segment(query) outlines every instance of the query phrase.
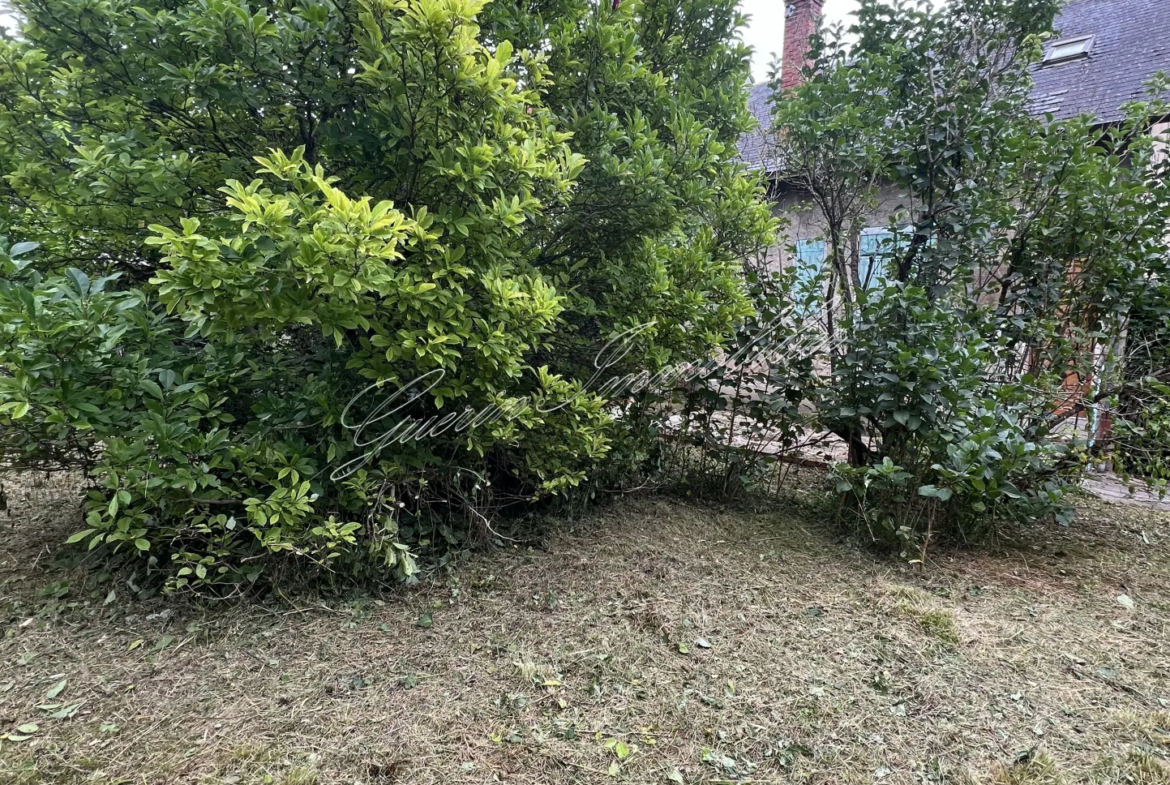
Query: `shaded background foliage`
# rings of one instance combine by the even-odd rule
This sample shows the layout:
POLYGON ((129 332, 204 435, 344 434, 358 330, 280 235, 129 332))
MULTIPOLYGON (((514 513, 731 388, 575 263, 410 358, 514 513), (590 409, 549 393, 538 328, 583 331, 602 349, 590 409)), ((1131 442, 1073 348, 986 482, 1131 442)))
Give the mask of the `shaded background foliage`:
MULTIPOLYGON (((1163 335, 1163 317, 1149 318, 1165 301, 1167 221, 1170 211, 1166 164, 1156 157, 1150 124, 1169 113, 1161 99, 1132 104, 1123 123, 1102 129, 1088 116, 1061 122, 1029 115, 1030 76, 1059 4, 1053 0, 956 0, 939 9, 915 0, 862 0, 854 26, 826 30, 816 37, 801 86, 787 92, 774 85, 771 148, 765 158, 778 162, 775 188, 822 226, 826 259, 815 272, 798 260, 782 275, 758 262, 749 264, 749 290, 762 321, 744 320, 740 344, 766 326, 788 350, 765 363, 720 369, 686 402, 684 428, 701 453, 684 467, 700 474, 687 487, 741 490, 759 483, 762 467, 777 459, 799 462, 826 432, 843 442, 848 462, 835 467, 838 518, 860 536, 922 560, 931 540, 970 541, 995 536, 1003 525, 1070 519, 1070 496, 1088 459, 1112 445, 1087 439, 1086 418, 1100 423, 1119 395, 1130 401, 1132 433, 1117 446, 1162 439, 1165 417, 1153 416, 1165 391, 1149 378, 1168 373, 1164 364, 1130 362, 1143 340, 1125 341, 1127 328, 1163 335), (902 207, 885 228, 888 242, 868 248, 862 235, 881 201, 894 193, 902 207), (738 441, 728 444, 729 423, 739 420, 738 441)), ((1151 95, 1165 95, 1165 80, 1151 84, 1151 95)), ((1148 455, 1163 448, 1145 443, 1148 455)))
MULTIPOLYGON (((1132 314, 1157 293, 1166 277, 1168 197, 1164 163, 1157 163, 1149 128, 1168 111, 1161 100, 1133 104, 1120 126, 1100 128, 1088 116, 1061 122, 1029 115, 1030 71, 1058 5, 1050 1, 960 0, 938 10, 924 3, 863 0, 853 32, 857 44, 847 47, 838 28, 819 39, 805 85, 776 101, 776 138, 785 176, 806 194, 826 225, 824 329, 836 339, 826 357, 833 381, 816 402, 819 422, 849 444, 850 467, 840 469, 841 512, 868 537, 921 556, 933 536, 970 540, 994 533, 997 521, 1069 520, 1068 494, 1085 459, 1085 432, 1072 427, 1076 416, 1100 410, 1108 396, 1144 380, 1125 377, 1120 368, 1133 346, 1120 339, 1132 314), (864 281, 858 236, 882 186, 896 189, 906 209, 890 221, 891 247, 881 249, 872 278, 864 281), (863 96, 864 112, 851 105, 851 96, 863 96)), ((1150 93, 1164 93, 1160 79, 1150 93)))

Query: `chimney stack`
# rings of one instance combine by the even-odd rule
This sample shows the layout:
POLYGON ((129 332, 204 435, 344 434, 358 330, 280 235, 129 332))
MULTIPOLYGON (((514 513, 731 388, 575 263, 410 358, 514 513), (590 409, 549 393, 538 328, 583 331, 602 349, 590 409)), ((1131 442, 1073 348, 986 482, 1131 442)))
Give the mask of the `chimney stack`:
POLYGON ((786 90, 795 88, 802 83, 801 70, 810 63, 809 54, 811 37, 816 30, 822 11, 823 0, 788 0, 785 13, 784 41, 781 70, 781 87, 786 90))

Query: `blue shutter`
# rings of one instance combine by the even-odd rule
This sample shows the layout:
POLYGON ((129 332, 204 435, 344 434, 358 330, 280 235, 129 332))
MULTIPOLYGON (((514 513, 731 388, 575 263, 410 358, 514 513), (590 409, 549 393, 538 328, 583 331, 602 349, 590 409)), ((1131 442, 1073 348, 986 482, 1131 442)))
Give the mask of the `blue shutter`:
POLYGON ((822 266, 825 254, 825 244, 823 240, 799 240, 797 244, 796 278, 799 283, 806 284, 819 274, 822 266))
POLYGON ((825 244, 823 240, 799 240, 796 244, 796 277, 797 291, 805 291, 821 272, 825 255, 825 244))
POLYGON ((860 240, 858 273, 862 287, 867 290, 876 288, 884 284, 886 277, 886 264, 895 247, 894 236, 891 232, 866 230, 861 236, 860 240))

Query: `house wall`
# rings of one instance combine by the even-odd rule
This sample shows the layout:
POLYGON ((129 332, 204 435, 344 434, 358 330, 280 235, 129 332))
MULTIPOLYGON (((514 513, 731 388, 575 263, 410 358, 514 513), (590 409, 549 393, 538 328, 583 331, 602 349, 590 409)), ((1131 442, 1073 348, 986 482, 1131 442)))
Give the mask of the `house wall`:
MULTIPOLYGON (((789 269, 796 261, 795 249, 799 242, 826 238, 825 223, 820 212, 806 192, 781 183, 774 183, 771 194, 773 214, 783 221, 777 235, 778 244, 767 251, 764 260, 768 269, 775 270, 789 269)), ((873 206, 866 212, 861 224, 863 228, 885 229, 892 224, 906 224, 910 198, 899 186, 886 182, 878 186, 873 206)), ((978 271, 972 293, 979 301, 990 304, 998 298, 999 286, 995 279, 1006 271, 1002 268, 978 271)), ((1156 162, 1170 158, 1170 120, 1152 125, 1150 133, 1157 141, 1155 147, 1156 162)))
POLYGON ((1160 163, 1170 156, 1170 122, 1164 122, 1153 125, 1151 129, 1151 134, 1157 141, 1155 142, 1154 163, 1160 163))
MULTIPOLYGON (((787 269, 796 263, 796 245, 802 241, 824 239, 826 232, 825 222, 819 210, 812 202, 807 193, 785 186, 777 186, 772 194, 772 212, 783 222, 778 233, 778 244, 768 250, 765 259, 768 269, 775 270, 787 269)), ((897 185, 888 182, 878 185, 872 208, 866 211, 860 223, 863 229, 886 229, 892 225, 908 225, 909 195, 897 185)), ((999 292, 996 276, 1005 272, 1001 269, 979 270, 971 294, 986 305, 998 300, 999 292)))
MULTIPOLYGON (((778 233, 778 246, 768 251, 769 268, 784 269, 794 262, 793 250, 797 241, 823 239, 825 235, 825 223, 820 212, 805 193, 789 188, 784 188, 774 195, 773 214, 785 221, 778 233)), ((874 207, 868 211, 863 223, 865 228, 886 228, 896 218, 907 213, 907 195, 896 186, 888 183, 879 186, 874 207)))

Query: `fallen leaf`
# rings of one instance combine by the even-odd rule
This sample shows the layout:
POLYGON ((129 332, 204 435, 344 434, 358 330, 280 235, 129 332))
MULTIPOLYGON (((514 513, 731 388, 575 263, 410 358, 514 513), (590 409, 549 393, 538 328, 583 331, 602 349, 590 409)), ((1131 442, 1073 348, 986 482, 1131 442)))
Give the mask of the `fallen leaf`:
POLYGON ((55 698, 63 691, 67 684, 67 679, 62 679, 48 690, 45 695, 46 700, 51 700, 55 698))
POLYGON ((75 715, 82 704, 78 703, 64 707, 50 714, 49 717, 56 719, 65 719, 73 717, 75 715))

